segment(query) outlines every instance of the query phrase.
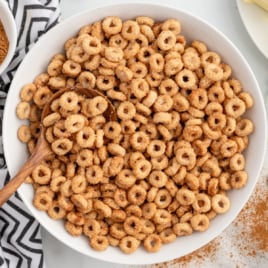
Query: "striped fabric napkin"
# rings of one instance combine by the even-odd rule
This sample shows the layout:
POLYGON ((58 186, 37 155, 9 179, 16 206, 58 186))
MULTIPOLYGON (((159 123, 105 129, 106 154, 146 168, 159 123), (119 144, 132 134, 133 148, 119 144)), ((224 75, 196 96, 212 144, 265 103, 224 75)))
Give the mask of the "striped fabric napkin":
MULTIPOLYGON (((7 69, 0 77, 0 188, 9 180, 9 175, 6 166, 2 146, 2 119, 4 106, 9 87, 17 68, 24 57, 41 35, 46 32, 59 22, 60 12, 59 8, 60 0, 6 0, 15 18, 18 34, 17 46, 16 51, 11 63, 7 69)), ((11 268, 15 267, 22 268, 30 268, 45 267, 44 258, 40 230, 40 226, 28 212, 20 198, 16 192, 4 206, 0 210, 0 268, 11 268)))

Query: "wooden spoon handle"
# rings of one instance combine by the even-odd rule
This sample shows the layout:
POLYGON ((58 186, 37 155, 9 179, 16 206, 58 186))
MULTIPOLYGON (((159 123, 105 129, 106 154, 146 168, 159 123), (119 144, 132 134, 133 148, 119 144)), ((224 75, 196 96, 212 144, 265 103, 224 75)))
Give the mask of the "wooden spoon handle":
POLYGON ((15 177, 12 178, 0 191, 0 207, 5 203, 18 188, 25 180, 31 173, 36 166, 41 163, 40 162, 44 157, 42 154, 38 153, 33 153, 31 157, 28 160, 22 167, 15 177))

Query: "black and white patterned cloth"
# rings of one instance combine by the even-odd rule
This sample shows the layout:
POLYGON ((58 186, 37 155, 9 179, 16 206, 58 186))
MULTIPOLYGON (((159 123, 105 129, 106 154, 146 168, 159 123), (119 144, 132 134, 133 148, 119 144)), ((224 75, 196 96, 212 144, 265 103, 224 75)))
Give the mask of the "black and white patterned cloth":
MULTIPOLYGON (((16 51, 11 63, 5 72, 0 75, 0 188, 9 180, 9 176, 5 163, 2 146, 2 118, 5 101, 11 81, 20 63, 26 54, 42 34, 46 32, 58 23, 60 15, 59 4, 60 0, 6 0, 15 18, 18 34, 17 46, 16 51)), ((0 268, 11 268, 15 267, 20 268, 31 268, 44 267, 44 258, 40 230, 40 226, 28 212, 20 198, 16 192, 0 210, 0 268)))

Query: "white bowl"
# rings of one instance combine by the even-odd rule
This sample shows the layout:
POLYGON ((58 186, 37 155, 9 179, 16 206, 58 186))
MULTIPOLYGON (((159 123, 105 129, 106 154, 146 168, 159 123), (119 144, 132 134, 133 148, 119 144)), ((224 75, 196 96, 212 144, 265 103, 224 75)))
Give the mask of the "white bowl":
POLYGON ((6 69, 10 62, 14 54, 16 46, 17 40, 17 30, 13 14, 11 12, 6 1, 2 0, 0 0, 0 20, 2 23, 6 33, 9 43, 8 53, 7 54, 4 60, 0 65, 0 75, 6 69))
POLYGON ((201 247, 219 235, 236 217, 247 201, 258 179, 264 159, 267 133, 266 116, 262 95, 257 82, 247 62, 237 48, 220 32, 216 28, 204 21, 194 16, 174 8, 161 5, 138 3, 118 4, 112 5, 86 11, 76 15, 64 21, 50 31, 38 41, 25 58, 16 73, 9 91, 4 114, 3 131, 4 150, 8 168, 13 177, 27 159, 28 155, 25 146, 18 140, 16 131, 23 122, 16 117, 15 108, 19 100, 19 91, 23 85, 32 81, 36 75, 44 71, 50 59, 54 54, 62 51, 64 42, 69 38, 75 35, 80 27, 110 15, 117 15, 124 19, 131 18, 142 15, 152 16, 156 20, 163 20, 169 18, 178 18, 182 24, 182 32, 188 40, 198 39, 208 44, 210 50, 214 50, 222 56, 222 60, 233 67, 233 76, 242 81, 245 91, 249 92, 254 96, 255 102, 254 108, 248 111, 247 116, 255 123, 255 132, 251 135, 249 146, 245 154, 247 163, 246 167, 249 177, 247 185, 239 191, 230 191, 231 208, 228 212, 213 219, 209 228, 206 232, 198 233, 185 237, 177 238, 175 242, 163 246, 159 252, 151 254, 140 248, 134 253, 130 255, 124 254, 117 248, 109 247, 105 252, 96 252, 89 247, 87 240, 81 237, 73 238, 64 230, 62 222, 50 219, 46 213, 38 211, 32 204, 33 193, 32 186, 26 184, 21 186, 18 191, 23 201, 34 216, 48 232, 68 246, 81 253, 94 258, 115 263, 134 264, 147 264, 163 262, 183 256, 201 247))

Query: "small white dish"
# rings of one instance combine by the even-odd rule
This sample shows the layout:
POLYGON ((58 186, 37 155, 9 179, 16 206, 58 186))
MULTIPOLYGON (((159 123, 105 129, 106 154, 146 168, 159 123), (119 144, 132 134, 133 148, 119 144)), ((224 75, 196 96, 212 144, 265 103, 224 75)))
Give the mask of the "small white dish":
POLYGON ((262 54, 268 59, 268 11, 265 10, 259 6, 249 1, 243 0, 236 0, 238 9, 243 23, 248 33, 255 44, 262 54))
POLYGON ((6 69, 10 62, 15 52, 17 40, 17 30, 14 17, 11 11, 8 6, 7 2, 3 0, 0 0, 0 20, 2 23, 9 42, 9 46, 7 55, 2 63, 0 63, 0 75, 6 69))
POLYGON ((201 19, 177 9, 160 4, 134 2, 132 3, 124 3, 105 6, 85 11, 65 20, 39 39, 35 46, 31 49, 19 67, 10 87, 5 107, 3 125, 3 140, 5 156, 10 173, 13 177, 28 157, 26 146, 17 139, 17 128, 24 123, 16 117, 16 106, 19 101, 19 94, 22 86, 34 80, 37 75, 44 71, 49 61, 53 55, 62 51, 64 42, 69 38, 75 35, 81 26, 85 25, 111 15, 120 16, 123 20, 144 15, 150 16, 157 20, 163 20, 169 18, 178 18, 182 24, 182 32, 188 40, 202 40, 208 45, 209 49, 217 52, 222 56, 222 60, 230 65, 233 70, 233 76, 241 81, 245 90, 251 93, 255 101, 254 107, 248 111, 246 116, 254 122, 255 130, 250 139, 249 146, 245 154, 247 164, 246 169, 250 178, 246 186, 238 191, 234 190, 228 193, 232 204, 230 209, 226 214, 218 216, 211 221, 211 225, 207 231, 202 233, 196 233, 192 235, 178 238, 172 243, 163 246, 159 252, 150 254, 140 247, 136 252, 130 255, 122 253, 118 248, 109 247, 105 252, 98 252, 91 249, 85 237, 72 237, 65 230, 62 221, 55 221, 48 217, 46 213, 37 210, 32 204, 33 190, 31 185, 24 184, 17 190, 28 209, 47 231, 60 241, 77 251, 88 256, 105 261, 130 265, 159 263, 181 257, 203 246, 221 233, 236 217, 247 201, 259 177, 263 163, 266 148, 267 132, 266 115, 261 91, 250 67, 243 56, 230 40, 213 26, 201 19))

